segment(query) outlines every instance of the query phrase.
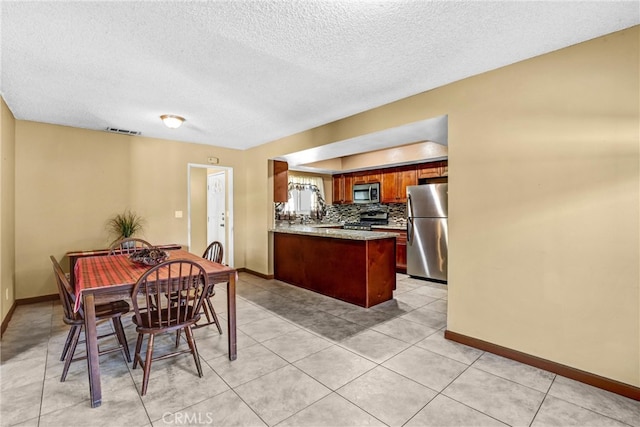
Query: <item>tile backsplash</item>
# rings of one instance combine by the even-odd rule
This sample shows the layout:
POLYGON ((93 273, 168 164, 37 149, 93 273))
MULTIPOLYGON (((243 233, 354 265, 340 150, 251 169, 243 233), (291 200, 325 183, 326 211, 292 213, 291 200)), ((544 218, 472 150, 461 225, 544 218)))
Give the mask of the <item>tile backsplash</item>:
POLYGON ((326 223, 349 222, 358 222, 360 219, 359 215, 361 212, 378 211, 388 212, 389 216, 389 224, 395 225, 406 226, 407 216, 406 203, 392 203, 390 204, 335 204, 326 206, 326 215, 321 222, 326 223))

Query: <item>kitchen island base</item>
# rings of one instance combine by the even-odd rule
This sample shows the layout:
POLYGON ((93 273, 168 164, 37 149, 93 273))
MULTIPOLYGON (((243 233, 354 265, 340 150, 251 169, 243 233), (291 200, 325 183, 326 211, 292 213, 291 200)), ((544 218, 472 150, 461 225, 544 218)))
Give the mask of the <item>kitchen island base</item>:
POLYGON ((274 271, 276 279, 335 298, 367 308, 392 299, 396 284, 395 261, 396 237, 390 237, 372 240, 357 240, 311 236, 307 235, 280 233, 275 232, 274 237, 274 271))

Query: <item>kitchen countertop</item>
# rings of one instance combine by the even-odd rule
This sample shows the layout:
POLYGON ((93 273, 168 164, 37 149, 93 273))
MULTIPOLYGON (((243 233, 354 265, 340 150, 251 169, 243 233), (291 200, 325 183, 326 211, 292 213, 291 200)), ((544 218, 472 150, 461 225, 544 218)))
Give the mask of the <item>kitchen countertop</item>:
MULTIPOLYGON (((353 230, 338 229, 332 228, 325 228, 333 225, 323 224, 300 225, 296 224, 290 225, 279 225, 269 230, 270 232, 283 233, 305 235, 340 239, 357 240, 374 240, 390 238, 398 237, 398 233, 377 231, 353 230)), ((338 226, 342 224, 334 224, 333 226, 338 226)))

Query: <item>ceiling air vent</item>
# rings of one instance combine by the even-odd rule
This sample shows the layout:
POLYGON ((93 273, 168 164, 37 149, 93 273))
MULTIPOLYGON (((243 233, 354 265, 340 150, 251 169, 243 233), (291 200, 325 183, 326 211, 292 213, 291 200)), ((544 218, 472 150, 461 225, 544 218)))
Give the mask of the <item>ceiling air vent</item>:
POLYGON ((121 129, 111 127, 108 127, 107 126, 106 131, 120 134, 129 135, 141 135, 141 132, 121 129))

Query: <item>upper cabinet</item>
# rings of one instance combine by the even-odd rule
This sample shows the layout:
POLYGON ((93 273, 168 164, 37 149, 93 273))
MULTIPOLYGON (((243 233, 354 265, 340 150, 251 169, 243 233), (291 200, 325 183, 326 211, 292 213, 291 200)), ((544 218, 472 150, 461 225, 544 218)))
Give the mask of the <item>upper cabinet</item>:
POLYGON ((402 203, 407 201, 406 188, 408 186, 417 184, 417 176, 415 166, 411 166, 407 167, 402 167, 386 169, 382 169, 381 192, 381 203, 402 203))
POLYGON ((353 184, 361 184, 381 182, 381 170, 373 170, 369 171, 365 171, 357 172, 353 173, 353 184))
POLYGON ((417 179, 430 178, 435 178, 448 176, 448 161, 440 161, 427 163, 417 166, 417 179))
POLYGON ((333 185, 333 203, 338 204, 353 203, 353 178, 351 174, 342 174, 340 175, 335 175, 332 177, 333 185))
POLYGON ((448 162, 445 160, 420 164, 341 174, 333 175, 333 203, 338 204, 353 203, 353 185, 379 182, 381 185, 381 203, 402 203, 406 202, 406 187, 412 185, 417 185, 420 179, 439 178, 448 177, 448 162))
POLYGON ((273 160, 273 164, 274 186, 274 202, 288 202, 288 164, 285 162, 273 160))

